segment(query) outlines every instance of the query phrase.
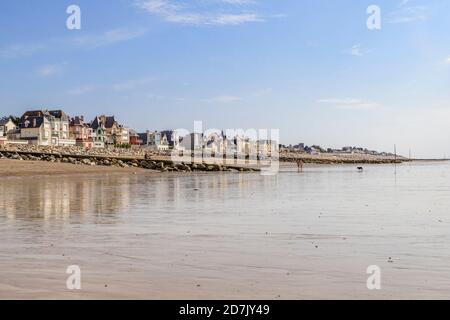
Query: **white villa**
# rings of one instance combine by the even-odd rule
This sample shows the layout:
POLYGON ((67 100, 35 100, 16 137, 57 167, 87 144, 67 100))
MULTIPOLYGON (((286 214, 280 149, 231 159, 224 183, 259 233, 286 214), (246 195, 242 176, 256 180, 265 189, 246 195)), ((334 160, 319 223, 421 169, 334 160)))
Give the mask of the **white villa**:
POLYGON ((59 110, 50 111, 44 110, 40 110, 36 111, 27 111, 22 117, 19 124, 20 132, 20 139, 24 140, 28 140, 31 144, 51 146, 71 146, 76 145, 76 140, 70 139, 69 124, 70 119, 63 111, 59 110))

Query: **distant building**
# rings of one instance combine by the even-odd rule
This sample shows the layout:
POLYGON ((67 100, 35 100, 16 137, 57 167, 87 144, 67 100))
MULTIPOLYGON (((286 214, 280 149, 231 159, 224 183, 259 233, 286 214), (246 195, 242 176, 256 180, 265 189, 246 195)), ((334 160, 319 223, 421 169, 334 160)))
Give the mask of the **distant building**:
POLYGON ((119 128, 117 138, 117 142, 120 144, 130 144, 130 129, 128 128, 126 128, 121 125, 119 125, 119 128))
POLYGON ((237 153, 237 148, 235 139, 229 138, 226 136, 223 137, 222 146, 222 153, 228 156, 233 155, 237 153))
POLYGON ((224 137, 223 132, 221 133, 213 132, 203 137, 204 143, 204 150, 206 154, 213 154, 215 155, 224 154, 224 137))
POLYGON ((174 149, 182 151, 191 152, 189 153, 198 152, 202 152, 204 147, 203 134, 201 133, 190 133, 190 134, 183 137, 178 137, 177 141, 175 141, 175 145, 174 149))
POLYGON ((348 147, 343 147, 342 150, 343 153, 352 153, 353 149, 353 147, 352 147, 346 146, 348 147))
POLYGON ((313 146, 312 147, 306 146, 305 147, 305 152, 312 155, 315 155, 319 153, 317 149, 313 146))
POLYGON ((237 136, 232 140, 234 140, 234 144, 236 147, 236 151, 238 155, 245 156, 252 154, 253 153, 254 155, 257 149, 256 144, 256 143, 251 142, 249 138, 238 136, 237 136))
POLYGON ((84 116, 78 116, 71 119, 69 125, 70 138, 76 140, 76 145, 86 148, 93 148, 94 146, 93 130, 90 125, 84 122, 84 116))
POLYGON ((257 155, 260 157, 271 157, 273 154, 274 151, 275 153, 279 151, 279 145, 277 141, 269 140, 258 140, 257 143, 257 155))
POLYGON ((152 131, 147 130, 145 133, 140 133, 139 136, 142 141, 142 145, 152 150, 159 151, 165 151, 169 150, 169 141, 166 134, 168 131, 164 132, 152 131))
POLYGON ((42 145, 51 145, 51 135, 52 127, 50 121, 50 115, 45 111, 28 111, 21 117, 19 125, 20 130, 21 134, 20 137, 24 140, 28 140, 31 144, 42 145))
POLYGON ((16 129, 10 130, 8 131, 6 136, 7 140, 11 143, 13 140, 16 144, 17 143, 21 140, 21 132, 19 128, 19 127, 14 128, 16 129))
POLYGON ((5 117, 0 119, 0 137, 4 137, 8 135, 8 133, 17 129, 17 125, 8 117, 5 117))
POLYGON ((305 151, 305 145, 304 143, 300 143, 298 144, 293 146, 293 148, 297 151, 305 151))
POLYGON ((141 139, 140 135, 134 130, 130 129, 129 132, 129 143, 132 145, 140 146, 143 145, 143 139, 141 139))
POLYGON ((35 111, 28 111, 24 113, 20 120, 19 126, 20 132, 20 139, 27 140, 32 144, 52 146, 66 146, 75 145, 77 141, 70 139, 69 128, 69 117, 61 110, 55 110, 51 111, 45 110, 39 110, 35 111))
POLYGON ((102 142, 108 145, 130 144, 129 129, 125 128, 116 121, 115 116, 108 116, 102 115, 96 117, 93 121, 91 125, 97 137, 97 141, 103 140, 102 142), (100 128, 102 130, 97 130, 100 128))
POLYGON ((52 145, 59 146, 74 145, 74 141, 70 139, 69 125, 70 119, 68 115, 61 110, 52 110, 47 112, 51 115, 50 121, 52 128, 52 145))
POLYGON ((169 138, 166 133, 162 132, 158 133, 156 133, 150 137, 155 140, 151 141, 153 140, 150 141, 155 144, 156 148, 156 150, 161 151, 168 151, 170 148, 170 142, 169 138))
POLYGON ((104 148, 106 143, 106 130, 105 125, 99 117, 96 117, 92 122, 90 125, 91 129, 92 129, 93 145, 94 148, 104 148))
POLYGON ((165 130, 160 132, 160 134, 161 139, 163 139, 164 136, 170 150, 176 148, 178 137, 175 131, 173 130, 165 130))
POLYGON ((138 132, 139 138, 142 142, 142 146, 147 147, 148 145, 148 131, 144 133, 139 133, 138 132))

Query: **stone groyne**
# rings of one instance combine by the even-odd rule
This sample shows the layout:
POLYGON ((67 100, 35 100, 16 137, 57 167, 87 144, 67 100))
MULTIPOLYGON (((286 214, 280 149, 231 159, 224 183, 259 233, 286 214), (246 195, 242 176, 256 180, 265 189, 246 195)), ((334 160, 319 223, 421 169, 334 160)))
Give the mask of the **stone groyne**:
POLYGON ((255 172, 260 170, 255 168, 234 166, 227 166, 218 164, 196 163, 176 163, 170 160, 134 158, 130 157, 90 155, 88 154, 67 154, 54 152, 48 153, 36 151, 13 150, 4 150, 0 149, 0 158, 27 161, 44 161, 56 163, 67 163, 77 165, 100 166, 107 166, 127 168, 141 168, 163 172, 255 172))
POLYGON ((314 158, 299 158, 281 157, 280 160, 282 162, 286 162, 295 163, 299 160, 305 164, 363 164, 392 164, 396 163, 399 164, 404 162, 408 160, 382 159, 358 159, 338 158, 334 159, 314 158))
POLYGON ((305 153, 297 152, 282 152, 280 155, 280 162, 288 162, 295 163, 299 161, 303 162, 305 164, 388 164, 401 163, 406 162, 411 160, 401 156, 396 157, 392 155, 388 156, 381 155, 363 154, 335 154, 331 153, 327 154, 323 153, 322 154, 310 155, 305 153))

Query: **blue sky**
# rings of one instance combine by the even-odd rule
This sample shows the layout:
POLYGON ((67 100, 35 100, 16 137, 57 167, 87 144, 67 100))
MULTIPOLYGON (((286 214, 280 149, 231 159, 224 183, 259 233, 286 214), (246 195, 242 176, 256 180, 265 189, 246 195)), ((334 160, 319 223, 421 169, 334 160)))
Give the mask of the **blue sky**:
POLYGON ((0 114, 19 114, 28 109, 45 108, 62 108, 72 115, 84 115, 90 120, 97 114, 115 114, 127 125, 137 130, 177 128, 192 129, 194 120, 202 120, 206 128, 280 128, 281 143, 313 143, 334 147, 357 145, 391 152, 394 142, 405 155, 410 147, 416 157, 441 157, 450 153, 450 1, 446 0, 221 0, 174 1, 170 0, 40 0, 17 0, 0 2, 0 114), (77 4, 83 13, 81 30, 66 29, 67 6, 77 4), (381 7, 382 29, 376 31, 368 30, 366 9, 371 3, 381 7))

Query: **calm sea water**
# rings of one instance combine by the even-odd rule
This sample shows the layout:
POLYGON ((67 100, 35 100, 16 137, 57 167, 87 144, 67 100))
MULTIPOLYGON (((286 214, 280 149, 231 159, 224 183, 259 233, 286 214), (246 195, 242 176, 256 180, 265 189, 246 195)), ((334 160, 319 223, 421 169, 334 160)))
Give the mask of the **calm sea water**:
POLYGON ((278 176, 266 177, 255 174, 234 174, 150 177, 121 175, 12 177, 0 180, 0 298, 264 298, 268 299, 337 298, 450 298, 450 164, 446 162, 425 162, 399 165, 395 171, 393 165, 366 166, 362 174, 353 166, 329 166, 307 167, 302 174, 292 167, 283 167, 278 176), (66 267, 77 264, 82 269, 82 291, 66 290, 66 267), (369 291, 366 286, 366 268, 375 264, 381 268, 381 290, 369 291))

